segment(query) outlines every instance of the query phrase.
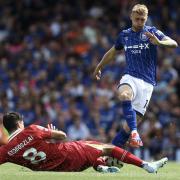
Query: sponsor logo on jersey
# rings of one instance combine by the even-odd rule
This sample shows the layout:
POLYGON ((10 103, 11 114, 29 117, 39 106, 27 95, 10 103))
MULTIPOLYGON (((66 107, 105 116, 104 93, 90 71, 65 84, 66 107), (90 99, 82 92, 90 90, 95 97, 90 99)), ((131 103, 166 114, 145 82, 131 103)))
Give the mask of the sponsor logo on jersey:
POLYGON ((143 43, 139 44, 130 46, 126 46, 125 44, 124 48, 126 52, 127 49, 142 49, 140 50, 145 49, 149 49, 149 43, 143 43))
POLYGON ((123 38, 126 40, 124 41, 128 41, 128 37, 123 38))

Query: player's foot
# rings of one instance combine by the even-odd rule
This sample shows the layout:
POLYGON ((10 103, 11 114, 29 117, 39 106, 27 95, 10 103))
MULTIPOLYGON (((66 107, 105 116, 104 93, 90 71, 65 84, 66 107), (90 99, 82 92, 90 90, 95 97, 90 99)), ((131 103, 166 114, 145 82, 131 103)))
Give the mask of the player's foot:
POLYGON ((131 132, 130 138, 129 141, 129 145, 133 147, 140 148, 138 147, 143 146, 142 140, 141 139, 138 133, 139 132, 131 132))
POLYGON ((168 159, 167 157, 164 158, 158 161, 152 162, 147 162, 146 164, 146 161, 143 165, 143 167, 147 172, 152 173, 157 173, 158 169, 162 167, 167 163, 168 159))
POLYGON ((97 171, 103 173, 117 173, 121 170, 119 168, 114 166, 108 167, 109 166, 98 165, 97 167, 97 171))
POLYGON ((105 156, 104 159, 106 163, 106 165, 110 167, 113 166, 120 168, 119 169, 123 167, 124 163, 123 165, 123 162, 113 157, 105 156))

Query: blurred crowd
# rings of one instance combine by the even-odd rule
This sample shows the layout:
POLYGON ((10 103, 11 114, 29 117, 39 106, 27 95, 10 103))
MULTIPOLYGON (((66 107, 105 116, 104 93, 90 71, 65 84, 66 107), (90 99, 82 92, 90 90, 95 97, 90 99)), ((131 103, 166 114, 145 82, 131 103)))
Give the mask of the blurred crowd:
MULTIPOLYGON (((71 140, 84 139, 95 139, 105 142, 110 142, 125 120, 122 114, 121 104, 118 100, 116 92, 120 77, 122 76, 125 64, 125 57, 122 51, 119 53, 114 61, 105 68, 103 72, 101 81, 96 81, 92 75, 96 66, 104 54, 113 44, 119 31, 123 29, 131 26, 129 15, 130 9, 134 4, 142 1, 118 0, 109 1, 79 0, 75 1, 71 0, 8 0, 0 2, 0 112, 17 111, 23 114, 26 126, 35 123, 44 126, 51 122, 60 129, 65 131, 71 140)), ((171 159, 175 159, 175 153, 180 147, 180 49, 167 49, 159 48, 158 53, 157 86, 156 86, 148 109, 140 128, 140 133, 143 139, 144 147, 149 149, 151 156, 158 157, 162 155, 166 155, 171 159)), ((149 9, 149 17, 146 25, 154 25, 167 35, 180 42, 180 6, 178 0, 154 0, 150 1, 145 1, 149 9)))

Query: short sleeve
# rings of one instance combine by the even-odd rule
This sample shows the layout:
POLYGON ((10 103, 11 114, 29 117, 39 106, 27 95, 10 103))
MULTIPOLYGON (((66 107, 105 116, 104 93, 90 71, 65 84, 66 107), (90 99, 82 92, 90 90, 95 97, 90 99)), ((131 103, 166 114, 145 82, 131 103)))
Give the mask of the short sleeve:
POLYGON ((114 46, 116 50, 120 50, 123 49, 124 45, 123 47, 122 33, 123 32, 119 33, 119 34, 115 42, 115 45, 114 46))
POLYGON ((41 126, 37 125, 33 125, 29 126, 30 129, 34 131, 35 134, 36 132, 36 135, 40 138, 51 138, 51 130, 41 126))
POLYGON ((153 33, 154 33, 156 37, 160 40, 162 40, 165 36, 166 38, 166 35, 155 27, 153 27, 152 32, 153 33))

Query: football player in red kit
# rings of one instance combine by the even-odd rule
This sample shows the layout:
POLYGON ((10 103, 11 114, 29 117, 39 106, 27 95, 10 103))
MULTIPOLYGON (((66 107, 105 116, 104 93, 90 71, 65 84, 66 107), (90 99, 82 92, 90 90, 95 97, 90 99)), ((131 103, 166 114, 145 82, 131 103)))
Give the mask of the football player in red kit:
POLYGON ((66 142, 62 141, 67 137, 65 133, 61 131, 55 130, 50 126, 46 128, 40 126, 34 125, 24 128, 23 118, 19 113, 15 112, 10 112, 3 115, 3 124, 5 128, 6 128, 10 135, 7 145, 0 147, 0 164, 4 163, 9 162, 24 166, 36 171, 81 171, 90 167, 94 167, 95 170, 102 172, 117 172, 117 169, 106 166, 106 162, 100 157, 107 156, 115 158, 123 162, 137 166, 142 168, 151 173, 155 172, 167 162, 167 158, 164 158, 158 161, 152 162, 146 162, 137 157, 129 152, 113 145, 105 144, 94 141, 78 141, 66 142), (51 142, 51 140, 61 140, 61 142, 51 142))

